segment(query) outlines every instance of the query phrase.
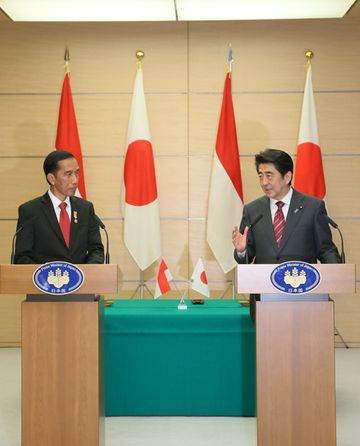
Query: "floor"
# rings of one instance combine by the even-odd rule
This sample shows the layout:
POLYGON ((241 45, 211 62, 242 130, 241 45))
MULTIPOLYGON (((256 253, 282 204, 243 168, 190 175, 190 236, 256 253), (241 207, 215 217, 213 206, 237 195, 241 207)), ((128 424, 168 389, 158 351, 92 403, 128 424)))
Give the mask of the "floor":
MULTIPOLYGON (((206 446, 256 446, 256 418, 206 417, 115 417, 106 419, 106 446, 206 446)), ((337 446, 360 446, 360 349, 354 348, 350 349, 336 348, 337 422, 337 446)), ((20 446, 20 348, 0 348, 0 446, 20 446)))

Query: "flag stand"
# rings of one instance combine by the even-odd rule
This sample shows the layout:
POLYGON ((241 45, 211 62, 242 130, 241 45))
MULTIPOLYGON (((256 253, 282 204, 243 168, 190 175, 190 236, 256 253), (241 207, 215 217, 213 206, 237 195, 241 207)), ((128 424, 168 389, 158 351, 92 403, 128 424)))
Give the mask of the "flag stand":
POLYGON ((150 294, 152 298, 154 297, 153 293, 151 291, 145 283, 144 278, 144 273, 141 269, 140 271, 140 281, 138 285, 135 290, 131 296, 131 300, 132 299, 136 296, 138 290, 140 290, 140 299, 144 299, 144 291, 147 290, 149 294, 150 294))
POLYGON ((236 268, 233 268, 232 273, 232 278, 230 282, 222 294, 220 298, 222 300, 231 286, 232 294, 232 299, 235 299, 236 293, 236 268))
POLYGON ((339 337, 341 341, 344 345, 346 349, 350 349, 349 348, 348 344, 347 344, 339 331, 336 327, 335 325, 335 336, 339 336, 339 337))
POLYGON ((173 283, 176 290, 180 295, 181 297, 180 301, 177 307, 179 311, 180 310, 187 310, 188 307, 187 306, 185 302, 184 296, 185 296, 187 290, 185 289, 183 293, 183 295, 180 291, 177 286, 175 281, 173 279, 172 282, 173 283))

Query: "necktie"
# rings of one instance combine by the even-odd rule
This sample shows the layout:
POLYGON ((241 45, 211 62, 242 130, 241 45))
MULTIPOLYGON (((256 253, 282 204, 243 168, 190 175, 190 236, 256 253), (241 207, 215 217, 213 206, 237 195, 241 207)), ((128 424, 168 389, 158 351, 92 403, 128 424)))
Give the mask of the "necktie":
POLYGON ((66 244, 69 248, 70 236, 70 221, 69 216, 66 210, 67 204, 68 203, 63 202, 59 205, 60 209, 60 217, 59 221, 60 227, 66 244))
POLYGON ((282 209, 285 203, 279 200, 276 204, 278 207, 277 211, 276 211, 273 224, 276 242, 279 248, 284 229, 285 221, 284 215, 282 209))

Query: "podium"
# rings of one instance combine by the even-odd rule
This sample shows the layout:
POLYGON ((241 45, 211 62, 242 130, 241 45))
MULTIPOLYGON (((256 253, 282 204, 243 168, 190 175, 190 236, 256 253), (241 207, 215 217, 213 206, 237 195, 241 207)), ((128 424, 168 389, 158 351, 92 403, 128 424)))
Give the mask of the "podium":
MULTIPOLYGON (((103 300, 95 301, 76 301, 76 293, 117 293, 117 265, 79 265, 85 276, 84 284, 74 295, 74 301, 61 301, 61 295, 56 302, 46 302, 47 295, 42 294, 44 301, 39 302, 23 301, 22 309, 22 446, 99 446, 104 444, 104 431, 103 350, 103 300)), ((0 292, 12 294, 38 294, 39 292, 32 282, 32 274, 39 265, 0 265, 0 292)))
MULTIPOLYGON (((256 310, 257 430, 257 446, 336 446, 335 367, 334 336, 334 303, 330 301, 301 301, 301 295, 297 295, 297 301, 281 301, 281 293, 271 284, 270 277, 271 273, 278 265, 238 265, 238 272, 237 276, 239 293, 272 293, 280 295, 280 301, 257 301, 256 310)), ((339 264, 319 264, 315 267, 320 271, 322 281, 313 293, 355 293, 355 265, 339 264)))

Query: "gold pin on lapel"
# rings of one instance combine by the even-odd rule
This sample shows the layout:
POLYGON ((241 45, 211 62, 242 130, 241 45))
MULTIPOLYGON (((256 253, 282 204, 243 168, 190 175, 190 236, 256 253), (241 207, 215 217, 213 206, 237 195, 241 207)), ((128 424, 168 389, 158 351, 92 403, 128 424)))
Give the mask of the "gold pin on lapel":
POLYGON ((74 223, 78 223, 78 215, 77 211, 74 211, 73 214, 74 219, 74 223))

